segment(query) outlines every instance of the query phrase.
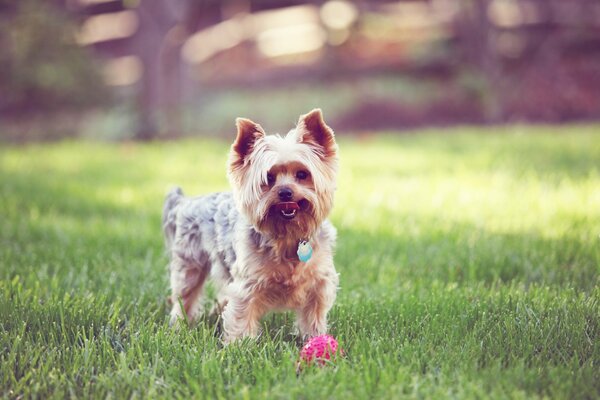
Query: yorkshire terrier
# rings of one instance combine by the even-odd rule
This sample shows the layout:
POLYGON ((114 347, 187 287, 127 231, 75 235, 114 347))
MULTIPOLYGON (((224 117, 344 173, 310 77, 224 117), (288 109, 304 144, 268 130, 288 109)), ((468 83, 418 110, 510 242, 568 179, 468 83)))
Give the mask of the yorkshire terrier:
POLYGON ((167 195, 163 212, 163 229, 170 260, 169 264, 172 308, 170 318, 172 326, 180 319, 195 321, 203 309, 201 300, 206 279, 210 276, 217 287, 217 304, 222 311, 223 339, 226 344, 243 337, 257 337, 261 318, 266 312, 292 310, 297 314, 297 327, 303 338, 319 335, 327 332, 327 315, 335 300, 339 279, 333 263, 333 251, 337 231, 326 218, 332 209, 338 165, 337 146, 332 129, 324 122, 321 110, 315 109, 299 118, 297 126, 284 137, 266 134, 261 126, 247 119, 237 118, 237 136, 231 147, 228 162, 228 177, 233 191, 186 198, 178 187, 167 195))

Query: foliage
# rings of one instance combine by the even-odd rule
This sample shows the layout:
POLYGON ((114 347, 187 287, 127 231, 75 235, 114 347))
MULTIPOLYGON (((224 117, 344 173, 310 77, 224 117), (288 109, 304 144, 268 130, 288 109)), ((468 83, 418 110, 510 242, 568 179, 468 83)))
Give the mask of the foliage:
POLYGON ((457 131, 340 139, 342 166, 333 220, 340 230, 336 262, 341 278, 341 290, 331 316, 331 333, 338 338, 348 357, 327 368, 306 369, 297 378, 294 365, 300 349, 292 332, 293 317, 289 314, 269 316, 264 320, 264 335, 256 342, 249 341, 223 348, 218 339, 218 324, 207 318, 197 327, 174 332, 167 327, 167 279, 159 219, 162 197, 170 184, 181 184, 189 194, 228 189, 224 171, 228 143, 218 141, 116 145, 76 142, 1 148, 0 157, 0 393, 7 397, 62 398, 66 397, 271 398, 597 398, 600 393, 600 256, 598 230, 600 223, 600 139, 598 126, 565 126, 557 128, 470 128, 457 131))
POLYGON ((100 104, 106 99, 107 93, 97 66, 91 56, 87 51, 75 43, 76 22, 62 8, 41 0, 22 0, 13 4, 0 3, 0 8, 3 12, 0 16, 0 72, 0 111, 4 116, 28 113, 44 113, 69 110, 74 111, 100 104))

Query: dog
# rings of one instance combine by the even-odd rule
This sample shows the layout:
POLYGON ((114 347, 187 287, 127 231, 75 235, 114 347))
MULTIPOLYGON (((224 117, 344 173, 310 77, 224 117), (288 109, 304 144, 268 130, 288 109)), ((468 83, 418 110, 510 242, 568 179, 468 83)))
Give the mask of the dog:
POLYGON ((222 313, 223 340, 226 344, 241 338, 259 336, 260 318, 270 311, 295 311, 296 326, 303 338, 316 336, 327 332, 327 315, 335 301, 339 278, 334 266, 333 255, 337 232, 327 218, 333 205, 338 167, 338 148, 333 131, 325 122, 320 109, 315 109, 300 117, 296 127, 283 137, 279 135, 267 135, 261 126, 247 118, 236 119, 237 136, 230 149, 227 174, 232 191, 187 198, 178 187, 167 195, 163 211, 163 230, 170 259, 169 266, 172 309, 169 322, 174 326, 181 319, 193 322, 201 315, 203 287, 209 276, 217 289, 217 304, 222 313))

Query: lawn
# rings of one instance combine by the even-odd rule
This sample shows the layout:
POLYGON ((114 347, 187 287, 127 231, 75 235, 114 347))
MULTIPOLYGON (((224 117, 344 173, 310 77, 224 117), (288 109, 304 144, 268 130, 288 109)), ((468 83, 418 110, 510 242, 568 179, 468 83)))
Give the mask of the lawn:
POLYGON ((469 128, 400 135, 390 133, 363 137, 340 137, 341 167, 335 208, 331 217, 339 232, 336 262, 342 284, 330 317, 331 333, 338 338, 347 356, 326 368, 307 368, 298 377, 294 368, 299 349, 290 313, 266 316, 261 339, 222 347, 214 319, 203 319, 198 326, 174 332, 167 326, 167 276, 160 224, 163 194, 176 183, 192 194, 228 189, 224 171, 228 143, 214 139, 149 144, 76 142, 0 147, 0 394, 6 398, 158 398, 536 398, 598 398, 600 391, 600 126, 594 125, 552 127, 469 128))

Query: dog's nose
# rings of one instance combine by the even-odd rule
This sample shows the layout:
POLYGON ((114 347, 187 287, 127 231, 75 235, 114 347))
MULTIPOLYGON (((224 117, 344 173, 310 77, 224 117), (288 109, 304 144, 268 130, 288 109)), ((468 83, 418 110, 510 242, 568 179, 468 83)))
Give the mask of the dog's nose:
POLYGON ((291 189, 287 187, 283 187, 285 188, 281 188, 278 192, 278 195, 281 201, 291 201, 293 196, 293 193, 291 189))

